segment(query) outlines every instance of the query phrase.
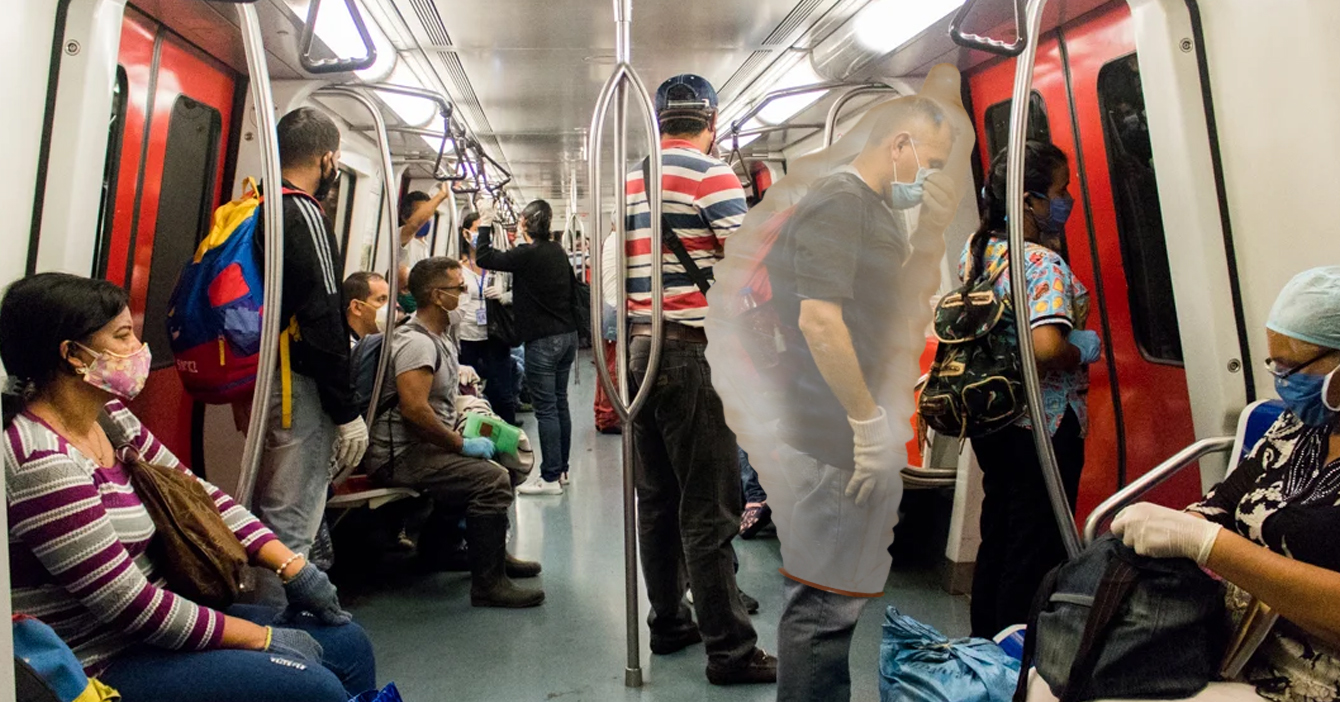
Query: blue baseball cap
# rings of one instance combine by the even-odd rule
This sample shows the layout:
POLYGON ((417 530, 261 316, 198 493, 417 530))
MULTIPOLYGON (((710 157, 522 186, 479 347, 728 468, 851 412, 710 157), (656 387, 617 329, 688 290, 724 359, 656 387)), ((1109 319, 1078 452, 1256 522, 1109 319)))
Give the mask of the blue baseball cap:
POLYGON ((703 77, 693 74, 681 74, 668 79, 659 86, 655 98, 655 105, 658 115, 663 119, 668 116, 673 117, 701 117, 714 113, 718 106, 718 96, 712 85, 703 77))

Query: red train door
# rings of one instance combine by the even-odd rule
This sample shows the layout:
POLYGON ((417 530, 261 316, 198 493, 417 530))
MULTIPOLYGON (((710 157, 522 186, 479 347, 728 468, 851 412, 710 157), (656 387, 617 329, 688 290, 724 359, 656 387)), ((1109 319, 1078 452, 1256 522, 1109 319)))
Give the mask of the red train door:
POLYGON ((211 213, 225 195, 225 173, 238 79, 235 73, 146 16, 128 7, 123 23, 118 75, 118 105, 121 130, 109 143, 119 154, 109 154, 108 185, 97 263, 99 273, 128 289, 137 331, 149 345, 155 359, 148 384, 131 408, 183 462, 192 459, 192 426, 196 408, 179 383, 167 339, 165 323, 168 300, 179 273, 208 228, 211 213))
MULTIPOLYGON (((1090 422, 1077 516, 1081 521, 1100 501, 1195 439, 1158 201, 1129 11, 1125 3, 1114 3, 1079 18, 1042 38, 1036 62, 1029 133, 1032 138, 1048 138, 1071 157, 1071 191, 1077 201, 1066 229, 1062 253, 1093 298, 1088 326, 1109 338, 1108 358, 1090 368, 1091 386, 1088 402, 1090 422)), ((983 164, 1005 144, 1015 61, 995 62, 969 76, 974 118, 979 130, 983 164)), ((1199 478, 1189 470, 1163 488, 1156 499, 1167 504, 1185 505, 1199 496, 1199 478)))

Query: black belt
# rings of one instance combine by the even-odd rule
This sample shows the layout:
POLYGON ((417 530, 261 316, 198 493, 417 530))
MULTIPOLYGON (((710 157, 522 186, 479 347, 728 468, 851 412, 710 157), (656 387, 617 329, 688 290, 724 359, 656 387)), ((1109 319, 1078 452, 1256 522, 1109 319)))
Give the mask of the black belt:
MULTIPOLYGON (((707 344, 707 338, 704 329, 684 325, 672 322, 664 322, 663 327, 664 338, 668 340, 684 341, 707 344)), ((631 335, 636 336, 652 336, 652 325, 648 323, 636 323, 631 326, 631 335)))

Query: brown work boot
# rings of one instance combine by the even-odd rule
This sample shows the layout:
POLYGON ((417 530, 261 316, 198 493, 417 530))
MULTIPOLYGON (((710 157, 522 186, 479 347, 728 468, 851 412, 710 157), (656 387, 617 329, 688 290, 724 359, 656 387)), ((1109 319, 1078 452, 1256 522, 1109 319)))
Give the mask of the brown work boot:
POLYGON ((524 608, 537 606, 543 603, 545 596, 543 590, 518 587, 506 575, 506 559, 505 542, 507 526, 506 513, 467 517, 467 538, 471 563, 472 582, 471 587, 471 605, 478 607, 524 608))
POLYGON ((509 553, 505 555, 505 575, 510 578, 530 578, 538 576, 541 572, 542 568, 540 562, 522 560, 509 553))
POLYGON ((705 673, 710 683, 718 686, 741 684, 775 683, 777 679, 777 658, 756 647, 752 654, 741 663, 731 666, 715 666, 709 663, 705 673))

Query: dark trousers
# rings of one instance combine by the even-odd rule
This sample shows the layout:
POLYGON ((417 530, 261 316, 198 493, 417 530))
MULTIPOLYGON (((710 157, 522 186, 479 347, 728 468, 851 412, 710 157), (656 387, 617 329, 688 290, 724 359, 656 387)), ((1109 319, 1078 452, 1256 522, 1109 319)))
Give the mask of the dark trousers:
MULTIPOLYGON (((987 436, 972 440, 973 450, 984 473, 983 482, 984 497, 980 522, 981 540, 973 578, 971 612, 972 636, 990 638, 1008 626, 1026 623, 1034 595, 1046 573, 1067 557, 1054 516, 1035 448, 1032 431, 1012 425, 987 436)), ((1073 511, 1084 461, 1084 440, 1080 434, 1080 425, 1073 411, 1068 410, 1052 441, 1069 504, 1073 511)))
MULTIPOLYGON (((742 503, 736 437, 726 425, 722 403, 713 388, 703 343, 666 339, 658 373, 646 403, 634 422, 634 433, 641 563, 651 609, 649 624, 653 635, 674 633, 692 625, 692 616, 684 600, 686 586, 692 586, 697 620, 711 664, 725 666, 741 663, 753 653, 757 637, 738 595, 731 542, 738 532, 742 503)), ((640 336, 631 341, 630 366, 633 393, 645 382, 651 340, 640 336)))
POLYGON ((525 344, 525 363, 526 385, 531 396, 538 426, 541 452, 541 478, 550 482, 556 481, 569 470, 572 426, 568 397, 568 384, 577 349, 577 332, 567 332, 530 341, 525 344))
POLYGON ((739 448, 739 458, 743 493, 745 504, 757 504, 766 502, 767 498, 766 492, 762 487, 757 473, 748 460, 748 456, 744 449, 739 448))
POLYGON ((513 363, 510 350, 505 344, 495 339, 489 339, 482 341, 462 341, 460 345, 460 363, 474 368, 483 380, 485 395, 495 413, 505 422, 516 426, 516 399, 513 375, 513 363))

